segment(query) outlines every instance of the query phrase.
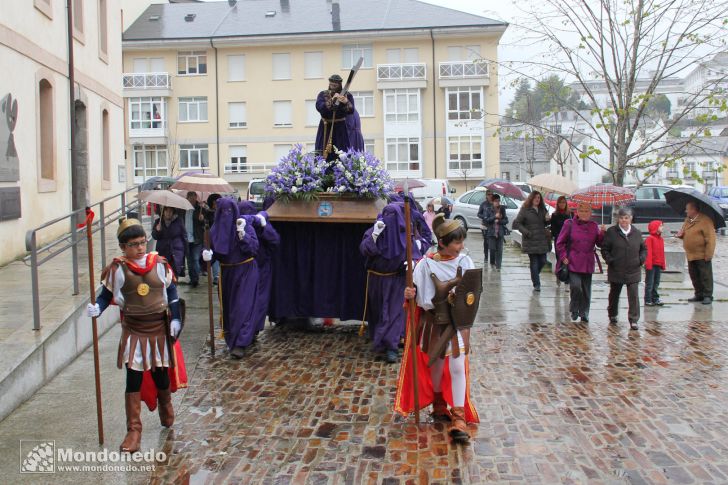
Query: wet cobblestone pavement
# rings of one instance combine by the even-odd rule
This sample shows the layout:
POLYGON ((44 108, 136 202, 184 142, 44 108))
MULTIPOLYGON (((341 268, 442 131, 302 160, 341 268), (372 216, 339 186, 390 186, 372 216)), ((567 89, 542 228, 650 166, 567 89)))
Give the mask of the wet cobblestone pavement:
MULTIPOLYGON (((639 332, 627 331, 626 308, 620 310, 622 321, 617 327, 607 325, 606 306, 607 286, 602 275, 595 277, 590 324, 572 323, 568 317, 568 292, 545 272, 541 295, 532 293, 525 257, 509 248, 502 272, 485 271, 485 291, 478 320, 472 334, 471 392, 482 422, 472 427, 473 438, 468 446, 452 445, 442 424, 423 423, 419 427, 392 412, 398 367, 371 353, 354 323, 337 325, 315 334, 268 326, 243 360, 233 361, 224 354, 213 360, 203 352, 178 412, 178 419, 162 446, 172 456, 151 476, 151 483, 331 484, 528 483, 728 483, 728 405, 726 286, 716 286, 716 304, 708 307, 684 303, 693 291, 682 275, 669 276, 662 284, 666 307, 644 309, 639 332)), ((471 233, 468 241, 477 264, 482 263, 481 239, 471 233)))

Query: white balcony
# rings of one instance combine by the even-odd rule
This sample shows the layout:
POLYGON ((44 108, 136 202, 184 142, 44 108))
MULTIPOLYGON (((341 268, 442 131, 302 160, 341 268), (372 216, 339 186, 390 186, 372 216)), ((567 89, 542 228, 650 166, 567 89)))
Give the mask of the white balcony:
POLYGON ((269 174, 271 169, 278 165, 275 163, 261 163, 257 164, 253 163, 245 163, 243 164, 225 164, 224 169, 225 179, 231 182, 246 182, 254 178, 261 178, 269 174))
POLYGON ((444 87, 468 86, 477 85, 489 85, 489 71, 487 62, 461 61, 451 61, 449 62, 443 62, 439 63, 439 86, 444 87))
POLYGON ((425 88, 427 79, 426 72, 426 63, 398 63, 396 64, 377 64, 377 84, 379 89, 406 88, 425 88))
POLYGON ((171 75, 166 72, 158 72, 156 73, 124 73, 122 76, 124 92, 124 97, 149 96, 162 96, 167 97, 171 96, 171 75))

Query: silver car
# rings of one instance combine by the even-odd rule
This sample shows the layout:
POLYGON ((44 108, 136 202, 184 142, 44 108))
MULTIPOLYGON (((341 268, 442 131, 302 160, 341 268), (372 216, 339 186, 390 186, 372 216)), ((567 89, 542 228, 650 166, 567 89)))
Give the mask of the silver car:
MULTIPOLYGON (((485 199, 486 192, 484 188, 479 187, 465 193, 454 202, 451 218, 460 221, 466 229, 480 229, 481 225, 481 221, 477 216, 480 206, 485 199)), ((521 206, 522 202, 506 196, 501 196, 501 205, 506 206, 506 213, 509 221, 507 225, 508 229, 512 229, 512 222, 516 217, 521 206)))

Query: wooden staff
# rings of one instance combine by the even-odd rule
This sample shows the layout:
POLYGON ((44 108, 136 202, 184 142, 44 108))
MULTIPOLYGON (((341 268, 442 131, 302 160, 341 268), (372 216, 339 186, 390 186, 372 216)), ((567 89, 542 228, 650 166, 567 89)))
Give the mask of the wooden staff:
MULTIPOLYGON (((415 319, 416 309, 416 303, 415 298, 407 301, 409 306, 408 317, 408 326, 410 333, 410 346, 411 362, 413 374, 413 389, 414 399, 415 421, 419 425, 419 399, 418 380, 417 337, 417 331, 415 319)), ((407 263, 406 278, 406 283, 407 287, 413 287, 413 269, 411 213, 407 179, 405 180, 404 189, 404 211, 406 235, 406 259, 407 263)))
MULTIPOLYGON (((92 328, 93 348, 94 362, 95 384, 97 419, 99 445, 104 445, 104 440, 102 406, 100 380, 100 371, 97 320, 97 318, 92 316, 92 328)), ((94 281, 94 265, 92 224, 94 215, 90 208, 86 208, 86 212, 87 216, 85 222, 87 236, 88 258, 89 287, 90 289, 90 304, 96 305, 96 291, 94 281)))
MULTIPOLYGON (((213 285, 212 280, 213 276, 212 275, 211 261, 206 261, 207 278, 208 286, 208 300, 209 320, 210 342, 210 347, 211 355, 214 359, 215 355, 214 331, 213 312, 213 304, 212 289, 213 285)), ((205 224, 204 242, 205 248, 209 250, 210 247, 209 224, 206 219, 205 224)), ((223 311, 221 307, 219 311, 223 311)), ((220 291, 219 286, 217 291, 220 291)))

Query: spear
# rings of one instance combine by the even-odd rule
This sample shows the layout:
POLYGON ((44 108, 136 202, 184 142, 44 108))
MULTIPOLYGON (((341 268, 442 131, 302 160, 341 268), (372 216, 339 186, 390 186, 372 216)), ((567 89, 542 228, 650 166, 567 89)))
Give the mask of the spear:
MULTIPOLYGON (((92 316, 92 331, 95 379, 97 422, 99 445, 103 445, 104 441, 103 422, 100 380, 100 372, 98 338, 97 318, 92 316)), ((78 224, 81 228, 85 224, 86 230, 88 254, 89 286, 90 284, 90 303, 95 306, 96 300, 94 277, 93 238, 92 225, 94 214, 88 206, 86 212, 87 216, 84 224, 78 224)))
MULTIPOLYGON (((409 306, 407 314, 408 316, 408 326, 410 334, 410 348, 411 362, 413 374, 413 387, 415 418, 416 424, 419 424, 419 406, 417 353, 417 332, 415 319, 416 305, 415 298, 407 301, 409 306)), ((403 187, 404 193, 404 209, 406 240, 406 259, 407 263, 406 278, 406 284, 408 288, 413 286, 412 236, 411 215, 410 200, 408 186, 408 179, 406 179, 403 187)))

